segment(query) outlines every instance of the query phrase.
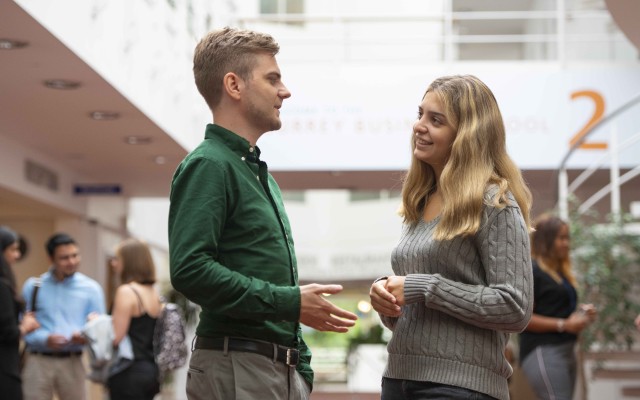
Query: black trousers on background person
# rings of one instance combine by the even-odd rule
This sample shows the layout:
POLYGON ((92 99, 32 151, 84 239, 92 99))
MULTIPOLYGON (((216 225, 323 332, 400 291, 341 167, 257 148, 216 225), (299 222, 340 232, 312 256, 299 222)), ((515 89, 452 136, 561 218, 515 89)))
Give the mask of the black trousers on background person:
POLYGON ((109 378, 108 383, 111 400, 152 400, 160 390, 160 386, 158 378, 158 368, 154 362, 142 360, 138 360, 133 362, 130 367, 115 375, 109 378))

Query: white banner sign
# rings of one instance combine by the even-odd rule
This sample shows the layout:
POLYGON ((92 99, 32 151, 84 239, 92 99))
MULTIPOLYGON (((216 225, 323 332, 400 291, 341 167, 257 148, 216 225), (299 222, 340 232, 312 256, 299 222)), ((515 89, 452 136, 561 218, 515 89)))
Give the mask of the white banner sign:
MULTIPOLYGON (((265 134, 258 143, 271 170, 403 170, 409 165, 411 128, 417 114, 417 107, 429 83, 438 76, 459 73, 476 75, 492 89, 498 101, 505 122, 509 152, 522 169, 556 169, 568 150, 572 140, 578 139, 588 124, 609 114, 627 101, 640 93, 640 68, 562 69, 551 67, 532 67, 500 63, 492 65, 455 66, 456 71, 445 71, 440 68, 420 70, 408 68, 404 70, 394 67, 343 67, 338 70, 324 67, 282 67, 284 81, 293 94, 284 103, 282 111, 283 129, 265 134)), ((590 135, 591 150, 578 150, 569 165, 586 167, 606 151, 611 124, 590 135)), ((640 122, 640 104, 619 120, 618 129, 621 138, 637 133, 640 122)), ((628 151, 621 154, 621 164, 635 164, 637 151, 628 151)))

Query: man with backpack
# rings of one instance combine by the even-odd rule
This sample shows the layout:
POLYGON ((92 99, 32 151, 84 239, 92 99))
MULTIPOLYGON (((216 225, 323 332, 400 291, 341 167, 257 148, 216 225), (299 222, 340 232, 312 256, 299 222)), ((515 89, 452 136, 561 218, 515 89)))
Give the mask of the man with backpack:
POLYGON ((81 260, 78 246, 74 239, 67 234, 59 233, 52 236, 46 243, 46 249, 51 261, 51 269, 37 278, 31 277, 24 283, 23 296, 26 301, 26 309, 35 312, 40 328, 25 336, 28 356, 22 373, 24 400, 43 400, 52 399, 55 393, 58 398, 66 400, 82 400, 86 399, 85 380, 85 369, 81 359, 85 340, 81 333, 88 316, 93 313, 104 314, 105 310, 104 294, 101 287, 96 281, 77 271, 81 260))

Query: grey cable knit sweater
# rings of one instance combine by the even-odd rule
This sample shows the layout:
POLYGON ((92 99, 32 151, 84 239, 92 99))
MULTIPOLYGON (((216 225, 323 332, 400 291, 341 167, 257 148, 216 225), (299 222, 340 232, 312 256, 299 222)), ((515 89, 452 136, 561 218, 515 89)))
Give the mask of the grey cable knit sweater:
MULTIPOLYGON (((435 241, 433 236, 439 217, 429 222, 421 221, 414 225, 405 226, 400 240, 392 255, 392 266, 395 274, 405 276, 404 292, 406 303, 399 318, 381 317, 384 324, 394 332, 388 347, 389 357, 384 376, 397 379, 435 382, 467 388, 504 400, 509 400, 507 381, 513 370, 504 357, 504 350, 511 332, 520 332, 527 326, 533 309, 533 284, 528 232, 519 208, 513 197, 509 195, 510 205, 501 210, 485 204, 480 230, 473 236, 456 238, 450 241, 435 241)), ((496 187, 488 190, 485 201, 489 205, 496 187)))

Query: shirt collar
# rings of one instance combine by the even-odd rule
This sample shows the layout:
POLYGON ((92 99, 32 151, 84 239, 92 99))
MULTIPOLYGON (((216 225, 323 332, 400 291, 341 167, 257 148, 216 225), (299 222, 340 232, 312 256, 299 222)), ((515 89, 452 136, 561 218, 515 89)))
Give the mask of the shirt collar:
POLYGON ((257 163, 259 161, 260 149, 256 146, 252 146, 246 139, 227 129, 215 124, 208 124, 205 133, 205 139, 211 139, 219 141, 235 153, 242 159, 257 163))
POLYGON ((44 280, 51 281, 55 283, 65 283, 74 280, 78 273, 78 271, 77 271, 72 275, 70 277, 66 277, 61 281, 58 280, 55 275, 54 270, 54 266, 52 265, 46 273, 42 275, 41 279, 44 281, 44 280))

